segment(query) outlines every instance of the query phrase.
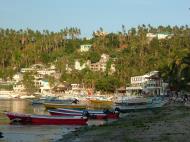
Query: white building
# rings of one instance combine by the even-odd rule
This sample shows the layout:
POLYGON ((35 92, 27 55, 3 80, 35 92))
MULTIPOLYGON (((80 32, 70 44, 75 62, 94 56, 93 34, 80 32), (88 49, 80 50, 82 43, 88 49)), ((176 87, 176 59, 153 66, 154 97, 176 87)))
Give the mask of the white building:
POLYGON ((92 46, 93 45, 87 44, 85 45, 81 45, 80 48, 80 52, 85 52, 89 51, 92 46))
POLYGON ((37 71, 45 69, 45 66, 42 64, 32 64, 34 65, 30 65, 32 66, 28 68, 23 68, 21 69, 21 73, 30 72, 37 71))
POLYGON ((21 73, 30 72, 32 72, 36 70, 33 68, 22 68, 21 71, 21 73))
POLYGON ((91 63, 89 64, 89 68, 94 71, 98 71, 105 72, 106 71, 107 63, 108 62, 110 57, 108 57, 110 56, 106 54, 102 54, 100 59, 99 62, 95 63, 91 63))
POLYGON ((40 82, 40 93, 51 93, 51 87, 48 81, 40 80, 39 84, 40 82))
POLYGON ((83 63, 82 66, 78 60, 75 60, 75 64, 74 68, 77 70, 82 70, 86 68, 86 63, 83 63))
POLYGON ((55 70, 51 70, 46 69, 42 70, 38 70, 37 73, 41 75, 49 75, 49 76, 56 73, 56 71, 55 70))
MULTIPOLYGON (((105 54, 102 54, 100 60, 96 63, 90 63, 90 61, 87 65, 88 67, 89 65, 89 67, 92 71, 96 71, 105 72, 107 68, 107 64, 110 58, 109 55, 105 54)), ((116 64, 112 63, 110 69, 108 70, 110 74, 113 74, 116 70, 115 65, 116 64)))
POLYGON ((172 34, 164 33, 155 33, 157 34, 151 33, 147 33, 146 37, 151 41, 153 38, 157 38, 159 40, 169 38, 173 37, 172 36, 172 34))
POLYGON ((13 78, 13 79, 16 83, 21 81, 22 79, 23 81, 23 74, 19 73, 18 73, 14 75, 13 78))
POLYGON ((131 77, 131 87, 127 87, 126 90, 130 90, 139 91, 146 94, 157 95, 163 95, 164 93, 165 88, 167 87, 166 84, 167 83, 164 83, 162 79, 159 75, 159 72, 157 71, 151 71, 151 72, 141 76, 137 76, 131 77))
POLYGON ((13 91, 17 93, 24 92, 25 90, 25 88, 22 82, 19 82, 14 85, 13 86, 13 91))
POLYGON ((157 36, 158 40, 163 39, 170 38, 170 34, 162 33, 158 33, 157 36))
POLYGON ((80 94, 84 89, 82 85, 80 84, 71 84, 71 90, 72 94, 80 94))

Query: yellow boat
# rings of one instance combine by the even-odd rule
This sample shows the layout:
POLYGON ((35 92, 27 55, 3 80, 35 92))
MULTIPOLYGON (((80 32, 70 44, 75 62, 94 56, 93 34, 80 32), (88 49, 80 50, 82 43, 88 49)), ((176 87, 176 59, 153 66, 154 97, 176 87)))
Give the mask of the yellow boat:
POLYGON ((102 100, 94 99, 90 99, 89 102, 94 105, 113 105, 113 101, 109 100, 102 100))
POLYGON ((111 109, 112 108, 114 103, 112 102, 114 101, 106 100, 102 100, 94 99, 90 99, 89 102, 89 107, 88 105, 89 108, 98 109, 111 109))
POLYGON ((44 105, 46 108, 47 109, 52 109, 61 108, 74 109, 86 109, 86 105, 76 104, 64 104, 50 103, 44 103, 44 105))

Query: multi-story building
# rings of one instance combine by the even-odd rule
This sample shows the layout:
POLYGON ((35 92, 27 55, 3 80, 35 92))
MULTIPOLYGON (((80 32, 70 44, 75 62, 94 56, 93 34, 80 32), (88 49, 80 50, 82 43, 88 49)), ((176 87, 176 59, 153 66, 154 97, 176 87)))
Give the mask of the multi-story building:
POLYGON ((93 63, 91 63, 89 64, 89 68, 93 71, 98 71, 105 72, 106 71, 107 63, 108 62, 110 57, 108 56, 110 55, 102 54, 100 59, 99 62, 93 63))
POLYGON ((21 92, 26 91, 23 83, 22 82, 23 78, 23 74, 27 72, 34 72, 36 73, 30 75, 34 76, 34 84, 37 88, 38 89, 37 92, 38 93, 50 92, 51 90, 51 89, 50 85, 48 81, 44 81, 44 77, 47 75, 50 76, 54 76, 56 73, 54 64, 53 66, 52 64, 50 68, 45 68, 45 66, 41 64, 35 64, 33 65, 29 68, 23 68, 21 69, 21 73, 15 74, 13 78, 15 81, 15 85, 13 87, 14 92, 19 92, 17 93, 21 92))
POLYGON ((131 77, 131 87, 126 87, 126 90, 129 90, 138 92, 146 94, 157 95, 162 95, 166 92, 164 92, 166 87, 167 87, 166 83, 164 83, 162 79, 159 75, 159 72, 157 71, 151 71, 151 72, 141 76, 137 76, 131 77))

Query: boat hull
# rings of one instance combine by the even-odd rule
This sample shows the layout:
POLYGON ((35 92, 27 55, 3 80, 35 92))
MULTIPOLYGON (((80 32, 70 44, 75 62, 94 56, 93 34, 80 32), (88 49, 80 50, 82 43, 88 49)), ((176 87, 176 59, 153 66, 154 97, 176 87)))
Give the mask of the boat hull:
POLYGON ((139 105, 131 105, 133 106, 124 105, 116 106, 116 109, 117 107, 119 111, 124 113, 127 112, 141 111, 146 110, 157 109, 162 107, 168 102, 166 101, 161 101, 163 102, 154 103, 139 105))
POLYGON ((83 111, 75 110, 63 109, 60 109, 56 110, 48 110, 49 113, 54 116, 83 116, 85 115, 91 119, 118 119, 119 117, 119 113, 111 112, 106 113, 102 111, 83 111))
POLYGON ((87 118, 79 117, 60 117, 58 116, 54 117, 56 116, 40 115, 34 115, 26 114, 14 113, 9 112, 5 113, 12 122, 18 122, 30 124, 39 125, 86 125, 87 123, 88 118, 87 120, 87 118))
POLYGON ((48 116, 49 117, 43 116, 37 116, 33 115, 35 116, 31 116, 32 120, 32 124, 39 125, 86 125, 87 123, 87 119, 81 118, 83 117, 73 118, 58 117, 50 116, 52 117, 48 116))
POLYGON ((103 100, 99 100, 91 99, 88 101, 92 104, 101 105, 113 105, 113 101, 103 100))
POLYGON ((86 105, 72 104, 63 104, 49 103, 44 103, 44 105, 46 108, 47 109, 51 109, 64 108, 77 109, 83 109, 81 110, 86 109, 86 105))
POLYGON ((5 113, 9 119, 13 122, 20 122, 27 123, 31 122, 31 117, 30 116, 32 115, 27 114, 13 113, 7 112, 5 113))
POLYGON ((89 108, 95 109, 99 110, 97 109, 112 109, 114 103, 112 102, 114 101, 103 100, 99 100, 91 99, 87 102, 89 102, 89 108))

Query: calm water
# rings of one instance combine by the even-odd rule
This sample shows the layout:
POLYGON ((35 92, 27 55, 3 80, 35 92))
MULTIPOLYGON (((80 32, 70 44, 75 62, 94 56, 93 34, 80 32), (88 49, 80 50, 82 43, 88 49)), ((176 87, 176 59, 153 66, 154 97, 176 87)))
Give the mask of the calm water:
MULTIPOLYGON (((73 126, 63 125, 59 126, 55 125, 51 126, 47 125, 20 125, 10 125, 9 122, 10 122, 8 118, 2 113, 3 111, 20 112, 24 113, 41 114, 48 114, 48 113, 43 106, 44 105, 31 105, 31 102, 28 100, 0 100, 0 132, 2 132, 4 137, 3 139, 0 139, 0 142, 51 142, 61 138, 63 136, 62 135, 66 134, 71 131, 72 131, 81 126, 73 126)), ((89 125, 97 125, 105 123, 104 121, 89 121, 89 125)))
POLYGON ((5 125, 9 123, 9 121, 7 117, 1 112, 5 111, 16 112, 24 113, 45 114, 49 114, 45 111, 45 107, 44 109, 43 105, 39 105, 37 106, 31 105, 31 101, 29 100, 0 100, 0 125, 5 125))

